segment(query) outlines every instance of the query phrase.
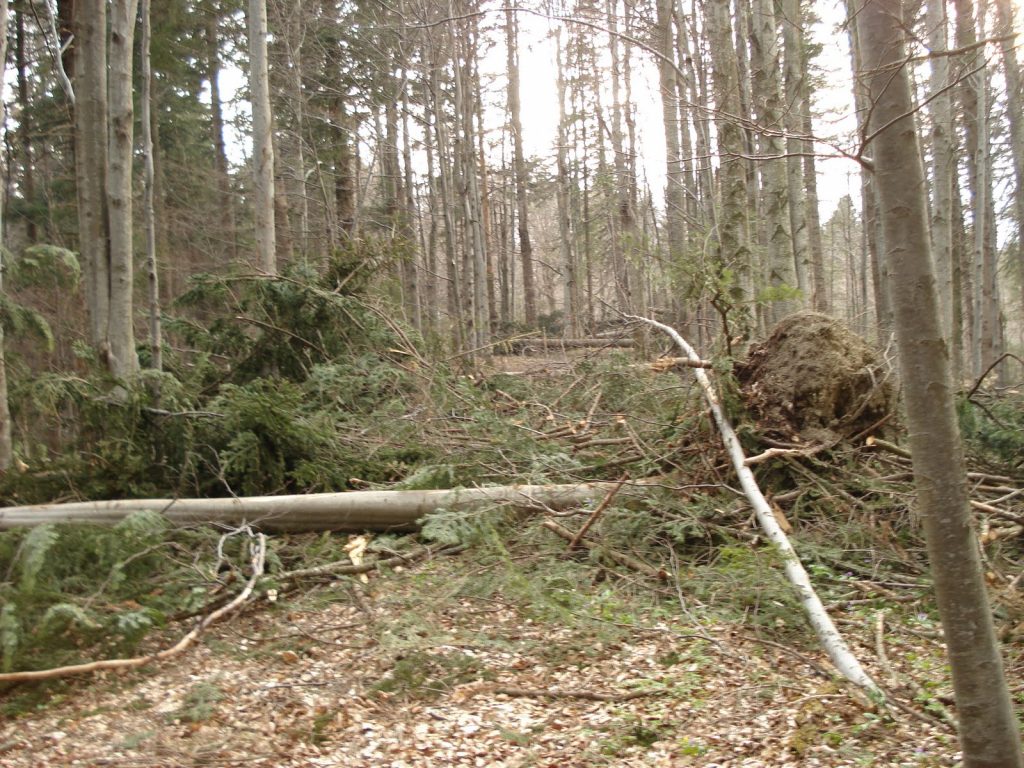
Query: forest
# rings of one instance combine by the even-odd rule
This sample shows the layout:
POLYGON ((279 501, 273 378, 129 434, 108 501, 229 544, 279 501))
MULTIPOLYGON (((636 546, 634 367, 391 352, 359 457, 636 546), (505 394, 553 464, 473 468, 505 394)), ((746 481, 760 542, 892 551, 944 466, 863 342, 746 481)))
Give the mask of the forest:
POLYGON ((5 136, 0 197, 0 764, 7 766, 945 766, 1023 768, 1024 635, 1024 93, 1018 61, 1023 12, 1010 0, 231 0, 1 0, 0 122, 5 136))

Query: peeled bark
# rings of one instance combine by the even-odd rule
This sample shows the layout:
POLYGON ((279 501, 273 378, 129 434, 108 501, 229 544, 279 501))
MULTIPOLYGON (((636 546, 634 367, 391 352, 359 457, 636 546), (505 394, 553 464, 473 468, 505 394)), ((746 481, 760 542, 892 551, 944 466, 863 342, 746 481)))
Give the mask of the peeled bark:
POLYGON ((447 490, 405 491, 361 491, 283 496, 244 497, 217 499, 150 499, 81 502, 0 508, 0 531, 43 524, 75 522, 111 525, 138 511, 158 512, 175 525, 210 523, 234 526, 247 523, 266 531, 381 530, 413 530, 425 514, 439 509, 460 510, 506 505, 527 509, 564 509, 602 498, 618 484, 610 482, 556 485, 519 485, 447 490))
POLYGON ((872 107, 869 129, 879 131, 867 147, 872 159, 890 268, 888 285, 893 301, 895 326, 919 510, 923 520, 934 586, 953 678, 964 768, 1018 768, 1023 765, 1018 728, 1006 681, 978 555, 979 547, 971 523, 968 488, 947 349, 941 325, 929 244, 926 182, 921 162, 905 51, 904 28, 899 0, 868 0, 856 13, 862 53, 861 75, 869 84, 872 107))

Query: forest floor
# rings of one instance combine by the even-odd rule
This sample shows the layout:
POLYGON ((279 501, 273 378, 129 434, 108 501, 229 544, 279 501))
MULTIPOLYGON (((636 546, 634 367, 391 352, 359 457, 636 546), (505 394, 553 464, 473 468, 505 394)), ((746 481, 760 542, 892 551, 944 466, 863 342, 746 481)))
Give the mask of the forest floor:
MULTIPOLYGON (((437 766, 691 766, 718 767, 957 766, 959 756, 950 713, 951 691, 905 457, 856 445, 758 467, 759 478, 778 489, 771 502, 793 524, 795 543, 827 608, 870 675, 887 691, 892 706, 882 708, 838 678, 821 651, 771 548, 764 544, 690 386, 616 364, 596 370, 586 354, 494 357, 492 379, 457 379, 465 391, 434 419, 420 417, 420 438, 448 446, 442 479, 499 482, 511 472, 521 482, 622 477, 622 466, 665 479, 639 501, 609 506, 587 537, 596 549, 574 554, 543 523, 556 515, 560 525, 578 532, 590 513, 585 510, 525 518, 500 510, 464 519, 429 518, 420 535, 430 541, 466 545, 459 552, 355 577, 330 576, 275 595, 265 588, 180 656, 133 671, 19 686, 0 692, 0 767, 66 766, 428 767, 437 766), (612 550, 655 565, 643 575, 607 558, 612 550)), ((984 519, 987 563, 1014 696, 1024 701, 1018 530, 996 528, 1000 518, 984 519)), ((206 606, 239 586, 219 583, 220 550, 194 532, 175 549, 206 606)), ((348 551, 345 536, 310 535, 274 537, 275 568, 314 565, 311 554, 336 563, 348 551)), ((385 441, 405 441, 405 406, 366 435, 368 457, 385 441)), ((972 488, 977 498, 996 505, 1020 497, 1001 477, 985 474, 972 488)), ((147 636, 136 655, 168 648, 195 625, 183 620, 147 636)), ((418 537, 376 536, 369 553, 408 552, 418 537)), ((167 587, 155 572, 139 579, 139 602, 167 587)), ((112 615, 137 611, 137 602, 111 598, 103 609, 112 615)), ((81 646, 85 658, 103 657, 104 648, 81 646)))
MULTIPOLYGON (((519 552, 476 549, 371 577, 366 585, 351 580, 324 585, 293 599, 256 603, 236 619, 211 629, 201 645, 172 660, 134 672, 68 681, 48 690, 46 703, 0 725, 0 763, 7 768, 70 766, 687 766, 954 766, 955 735, 924 712, 880 711, 823 671, 827 663, 797 616, 788 636, 763 636, 750 622, 695 603, 673 590, 552 553, 562 546, 552 535, 547 556, 526 543, 519 552)), ((897 623, 885 629, 888 652, 895 667, 942 670, 941 648, 922 628, 897 623)), ((878 667, 872 621, 852 608, 839 618, 872 673, 884 681, 890 672, 878 667)))

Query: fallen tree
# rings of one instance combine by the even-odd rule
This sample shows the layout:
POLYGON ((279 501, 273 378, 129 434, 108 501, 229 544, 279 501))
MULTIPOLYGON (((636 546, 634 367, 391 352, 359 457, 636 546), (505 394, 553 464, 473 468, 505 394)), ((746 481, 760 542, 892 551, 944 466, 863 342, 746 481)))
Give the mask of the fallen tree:
MULTIPOLYGON (((759 487, 748 463, 738 438, 722 408, 716 391, 706 371, 696 367, 694 374, 703 392, 745 494, 753 509, 760 526, 781 557, 786 575, 796 591, 810 622, 836 669, 845 677, 877 698, 883 698, 883 694, 852 653, 828 613, 813 587, 809 577, 787 536, 759 487)), ((674 328, 653 320, 637 316, 626 316, 633 320, 647 324, 668 334, 688 358, 695 361, 700 359, 696 352, 674 328)))
POLYGON ((149 511, 160 513, 174 525, 213 523, 235 526, 248 523, 268 532, 335 531, 412 531, 425 514, 440 509, 471 509, 505 504, 524 510, 563 509, 604 498, 618 484, 610 482, 556 485, 517 485, 447 490, 361 491, 316 494, 205 499, 152 499, 89 501, 0 508, 0 530, 67 522, 115 524, 134 512, 149 511))

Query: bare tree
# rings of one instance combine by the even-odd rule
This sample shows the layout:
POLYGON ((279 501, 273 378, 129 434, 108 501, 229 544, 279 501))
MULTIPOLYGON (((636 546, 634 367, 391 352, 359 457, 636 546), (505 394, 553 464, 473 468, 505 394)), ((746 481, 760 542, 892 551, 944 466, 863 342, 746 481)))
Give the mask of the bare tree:
POLYGON ((920 513, 923 517, 935 590, 949 657, 960 722, 960 736, 965 768, 1011 768, 1023 766, 1018 728, 1005 678, 971 521, 962 445, 957 423, 948 354, 940 320, 929 244, 926 188, 905 54, 904 27, 899 0, 867 0, 856 12, 862 58, 861 76, 867 80, 871 98, 870 143, 867 147, 877 184, 884 237, 890 261, 890 280, 896 335, 904 386, 909 434, 920 513))

